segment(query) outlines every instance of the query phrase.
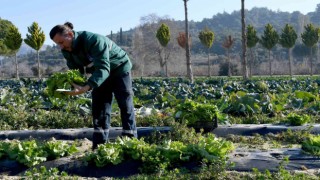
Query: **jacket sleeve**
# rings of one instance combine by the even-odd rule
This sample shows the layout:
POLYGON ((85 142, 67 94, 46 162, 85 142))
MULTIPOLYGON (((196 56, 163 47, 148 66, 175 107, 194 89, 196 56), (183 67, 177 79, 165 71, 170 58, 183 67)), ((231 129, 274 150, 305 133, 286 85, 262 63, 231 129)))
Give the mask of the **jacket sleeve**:
POLYGON ((95 69, 91 76, 88 80, 88 85, 92 88, 98 87, 109 77, 110 71, 109 49, 109 45, 107 40, 101 37, 95 35, 88 39, 88 41, 86 44, 90 55, 93 59, 95 69))

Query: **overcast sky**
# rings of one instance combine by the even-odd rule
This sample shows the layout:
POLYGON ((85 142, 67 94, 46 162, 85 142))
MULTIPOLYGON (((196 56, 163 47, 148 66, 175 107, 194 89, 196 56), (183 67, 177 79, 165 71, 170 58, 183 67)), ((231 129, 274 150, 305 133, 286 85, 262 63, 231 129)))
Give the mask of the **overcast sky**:
MULTIPOLYGON (((58 24, 62 24, 67 21, 73 22, 75 30, 86 30, 105 35, 110 34, 111 31, 118 32, 122 26, 123 32, 139 25, 141 17, 154 13, 161 17, 166 15, 176 20, 184 20, 184 7, 183 0, 68 0, 5 0, 1 0, 0 13, 0 18, 11 21, 19 30, 24 39, 27 33, 27 29, 33 22, 37 22, 46 35, 46 44, 52 45, 53 41, 50 40, 49 33, 52 27, 58 24)), ((189 20, 200 21, 204 18, 211 18, 218 13, 228 12, 229 13, 241 9, 241 0, 188 0, 188 6, 189 20)), ((320 0, 245 0, 245 8, 250 10, 254 7, 264 7, 276 11, 278 10, 288 12, 299 11, 304 14, 315 11, 317 4, 320 4, 320 0)))

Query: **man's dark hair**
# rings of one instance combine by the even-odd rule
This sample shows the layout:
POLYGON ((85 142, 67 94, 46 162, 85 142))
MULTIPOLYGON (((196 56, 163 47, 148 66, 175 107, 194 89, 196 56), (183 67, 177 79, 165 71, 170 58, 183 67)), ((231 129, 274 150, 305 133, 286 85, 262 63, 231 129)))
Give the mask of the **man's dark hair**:
POLYGON ((53 39, 56 34, 65 34, 69 31, 73 29, 73 24, 69 22, 67 22, 63 25, 57 25, 52 28, 50 32, 50 38, 53 39))

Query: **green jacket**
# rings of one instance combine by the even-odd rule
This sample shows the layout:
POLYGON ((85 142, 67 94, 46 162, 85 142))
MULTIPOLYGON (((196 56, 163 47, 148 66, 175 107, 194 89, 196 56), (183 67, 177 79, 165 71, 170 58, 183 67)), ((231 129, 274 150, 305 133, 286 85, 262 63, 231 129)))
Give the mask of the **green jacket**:
POLYGON ((67 66, 71 69, 79 69, 82 74, 87 73, 92 73, 87 83, 93 88, 98 87, 110 76, 115 76, 120 75, 131 70, 132 66, 131 62, 128 56, 125 51, 108 38, 104 36, 97 34, 85 31, 74 31, 74 37, 72 45, 72 52, 62 50, 62 54, 67 61, 67 66))

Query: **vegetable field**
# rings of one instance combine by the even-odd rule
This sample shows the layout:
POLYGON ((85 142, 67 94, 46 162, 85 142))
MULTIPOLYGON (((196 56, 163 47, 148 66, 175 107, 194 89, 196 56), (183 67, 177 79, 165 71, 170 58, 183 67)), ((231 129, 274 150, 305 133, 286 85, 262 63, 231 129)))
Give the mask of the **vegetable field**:
MULTIPOLYGON (((48 91, 48 81, 24 79, 18 80, 4 80, 0 81, 0 155, 2 167, 14 166, 18 172, 2 168, 0 173, 3 177, 22 178, 30 178, 36 175, 40 178, 47 179, 45 177, 78 179, 91 177, 103 179, 109 177, 138 179, 156 177, 175 179, 278 179, 319 179, 319 173, 320 137, 317 125, 320 121, 320 76, 304 77, 255 77, 248 81, 243 81, 237 78, 197 78, 193 84, 182 78, 135 78, 133 84, 137 127, 170 127, 170 132, 153 131, 150 135, 135 139, 122 138, 118 137, 101 146, 95 151, 91 151, 89 139, 76 139, 71 140, 31 138, 27 139, 9 138, 3 134, 13 131, 56 129, 66 130, 71 129, 91 128, 91 102, 90 93, 74 97, 67 97, 48 91), (247 130, 260 125, 268 127, 252 134, 236 133, 241 131, 228 131, 227 128, 248 127, 247 130), (268 132, 264 130, 274 126, 280 127, 284 130, 268 132), (264 160, 274 165, 271 169, 261 164, 264 160), (84 173, 86 168, 96 173, 84 173), (114 174, 107 170, 113 169, 114 174), (132 169, 123 168, 127 166, 132 169)), ((118 108, 115 101, 113 105, 112 122, 112 127, 122 127, 118 108)))

